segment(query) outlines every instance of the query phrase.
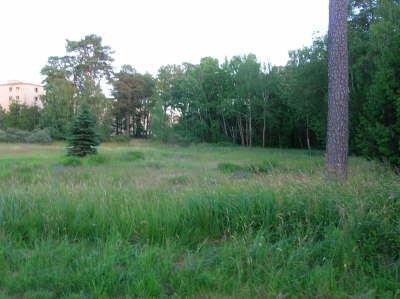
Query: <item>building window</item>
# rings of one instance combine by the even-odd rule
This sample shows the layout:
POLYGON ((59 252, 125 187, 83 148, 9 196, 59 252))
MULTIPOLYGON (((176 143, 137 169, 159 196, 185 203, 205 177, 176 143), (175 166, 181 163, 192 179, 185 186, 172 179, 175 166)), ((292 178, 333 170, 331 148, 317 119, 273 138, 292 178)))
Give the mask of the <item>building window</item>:
POLYGON ((38 88, 35 88, 35 92, 37 93, 38 92, 38 88))
POLYGON ((19 100, 19 96, 16 96, 16 100, 19 100))
POLYGON ((33 98, 35 99, 36 102, 38 99, 38 97, 33 98))
POLYGON ((9 96, 9 100, 12 101, 12 96, 9 96))
POLYGON ((16 90, 19 91, 20 89, 20 87, 16 87, 16 90))
POLYGON ((9 91, 12 92, 12 87, 9 87, 9 91))

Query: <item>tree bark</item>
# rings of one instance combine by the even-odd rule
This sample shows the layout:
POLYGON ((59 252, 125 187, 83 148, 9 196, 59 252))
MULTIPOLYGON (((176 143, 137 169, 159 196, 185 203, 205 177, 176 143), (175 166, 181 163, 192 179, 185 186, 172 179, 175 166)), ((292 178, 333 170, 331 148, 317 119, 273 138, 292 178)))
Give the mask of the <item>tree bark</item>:
POLYGON ((348 88, 348 60, 347 37, 347 19, 348 13, 347 0, 329 0, 329 21, 328 44, 328 78, 329 82, 328 93, 328 113, 327 144, 326 155, 328 178, 346 178, 347 174, 348 146, 348 99, 349 95, 348 88))

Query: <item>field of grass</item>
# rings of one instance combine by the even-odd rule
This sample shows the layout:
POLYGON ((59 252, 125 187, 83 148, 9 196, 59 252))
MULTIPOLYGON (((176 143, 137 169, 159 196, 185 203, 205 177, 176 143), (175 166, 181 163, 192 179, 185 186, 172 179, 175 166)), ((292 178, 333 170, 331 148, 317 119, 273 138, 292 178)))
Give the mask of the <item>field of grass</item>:
POLYGON ((124 144, 104 144, 99 149, 99 155, 82 159, 67 158, 62 144, 44 146, 30 145, 0 144, 0 298, 307 298, 400 298, 400 178, 379 164, 351 157, 349 180, 344 184, 329 183, 324 179, 324 153, 307 151, 201 145, 186 147, 171 146, 142 141, 134 141, 124 144))

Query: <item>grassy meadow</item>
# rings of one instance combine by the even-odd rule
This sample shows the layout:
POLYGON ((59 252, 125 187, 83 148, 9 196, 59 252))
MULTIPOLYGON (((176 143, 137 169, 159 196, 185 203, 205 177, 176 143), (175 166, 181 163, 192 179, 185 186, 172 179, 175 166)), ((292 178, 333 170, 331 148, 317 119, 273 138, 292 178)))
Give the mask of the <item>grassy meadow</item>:
POLYGON ((381 165, 355 157, 351 158, 349 180, 344 184, 328 183, 324 175, 324 157, 322 152, 312 151, 251 148, 218 145, 200 145, 183 147, 136 140, 129 143, 102 144, 99 148, 99 155, 81 159, 67 158, 63 144, 46 145, 0 144, 0 298, 308 298, 400 298, 400 178, 381 165))

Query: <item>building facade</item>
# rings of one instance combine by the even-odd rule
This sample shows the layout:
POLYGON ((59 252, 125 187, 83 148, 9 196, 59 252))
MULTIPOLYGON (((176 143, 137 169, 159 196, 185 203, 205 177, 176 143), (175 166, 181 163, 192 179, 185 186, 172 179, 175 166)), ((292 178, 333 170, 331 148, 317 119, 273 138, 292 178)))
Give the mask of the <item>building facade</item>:
POLYGON ((41 106, 40 97, 44 94, 44 90, 43 86, 35 84, 27 83, 15 80, 11 80, 4 84, 0 84, 0 104, 4 110, 8 110, 10 104, 13 102, 30 105, 36 105, 41 106))

